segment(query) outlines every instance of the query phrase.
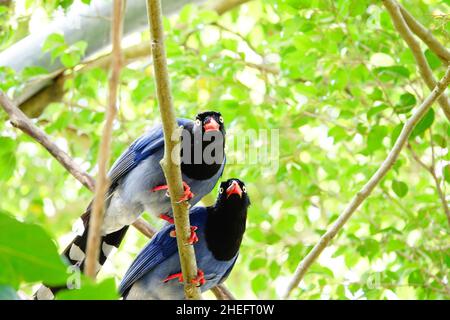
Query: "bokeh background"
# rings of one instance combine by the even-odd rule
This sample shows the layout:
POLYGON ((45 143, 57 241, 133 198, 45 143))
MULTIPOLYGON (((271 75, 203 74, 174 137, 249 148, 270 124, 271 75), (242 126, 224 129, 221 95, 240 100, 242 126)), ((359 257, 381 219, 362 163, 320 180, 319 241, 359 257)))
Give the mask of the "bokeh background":
MULTIPOLYGON (((280 296, 298 264, 354 195, 376 170, 392 146, 406 120, 429 92, 419 74, 411 52, 393 27, 390 17, 380 1, 360 0, 252 0, 219 14, 212 6, 189 4, 165 20, 166 42, 174 103, 178 116, 192 118, 197 112, 212 109, 222 113, 228 130, 228 158, 272 144, 257 137, 237 150, 231 144, 249 130, 279 130, 279 150, 278 167, 249 163, 229 164, 223 177, 237 177, 246 182, 252 203, 239 259, 226 284, 236 297, 246 299, 274 299, 280 296)), ((449 223, 437 193, 437 183, 447 195, 450 181, 449 122, 437 104, 418 125, 396 164, 311 268, 291 297, 300 299, 450 299, 449 275, 450 259, 449 223), (433 167, 437 180, 417 161, 433 167)), ((0 210, 22 221, 37 224, 54 240, 61 251, 74 235, 73 226, 93 195, 71 176, 38 144, 11 126, 3 110, 0 114, 0 210)), ((63 36, 53 35, 42 46, 42 54, 50 51, 55 61, 65 66, 58 94, 26 110, 36 124, 43 129, 87 171, 94 176, 107 96, 108 65, 99 63, 108 53, 108 49, 86 60, 84 54, 88 43, 67 44, 63 36)), ((120 82, 120 108, 113 135, 112 160, 116 159, 131 142, 159 120, 150 54, 141 47, 149 42, 149 32, 145 29, 126 37, 122 45, 133 57, 126 60, 120 82)), ((85 1, 2 1, 0 8, 0 50, 5 50, 23 37, 37 32, 56 16, 85 1)), ((403 0, 402 4, 446 46, 450 42, 450 0, 403 0)), ((120 250, 113 255, 100 274, 100 279, 113 277, 117 283, 148 239, 131 227, 120 250)), ((28 80, 47 75, 45 67, 28 67, 19 72, 4 66, 0 60, 0 88, 12 95, 17 94, 28 80)), ((425 55, 436 77, 443 76, 445 65, 424 46, 425 55)), ((38 282, 19 279, 13 284, 23 298, 31 295, 38 282)), ((162 224, 146 212, 143 217, 156 227, 162 224)), ((202 203, 211 204, 217 194, 215 190, 202 203)))

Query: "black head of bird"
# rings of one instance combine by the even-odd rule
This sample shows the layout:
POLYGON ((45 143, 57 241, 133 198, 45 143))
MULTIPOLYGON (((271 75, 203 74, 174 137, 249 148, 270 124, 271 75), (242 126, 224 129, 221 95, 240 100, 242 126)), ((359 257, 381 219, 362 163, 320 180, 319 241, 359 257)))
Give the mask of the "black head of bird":
POLYGON ((195 121, 194 132, 201 128, 203 134, 216 132, 216 133, 220 132, 224 137, 226 132, 225 129, 223 116, 219 112, 211 111, 207 111, 197 114, 195 121))

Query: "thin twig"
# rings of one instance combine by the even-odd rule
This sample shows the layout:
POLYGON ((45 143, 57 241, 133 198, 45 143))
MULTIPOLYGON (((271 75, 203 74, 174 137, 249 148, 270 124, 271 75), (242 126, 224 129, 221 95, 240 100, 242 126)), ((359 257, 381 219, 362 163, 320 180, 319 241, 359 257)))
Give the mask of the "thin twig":
MULTIPOLYGON (((422 77, 429 90, 433 90, 436 85, 436 81, 429 65, 419 43, 414 36, 404 19, 399 6, 395 0, 383 0, 383 3, 390 15, 394 26, 411 50, 415 59, 422 77)), ((450 120, 450 104, 446 96, 447 95, 441 95, 438 100, 438 101, 448 120, 450 120)))
MULTIPOLYGON (((450 210, 444 193, 441 187, 440 181, 436 174, 435 170, 436 170, 434 163, 434 160, 432 161, 432 165, 429 166, 424 163, 417 154, 414 150, 410 144, 406 146, 411 153, 414 160, 431 175, 435 184, 437 192, 443 208, 444 212, 446 215, 449 224, 450 226, 450 210)), ((434 159, 434 155, 432 155, 432 160, 433 158, 434 159)))
POLYGON ((90 225, 88 233, 85 268, 86 275, 94 279, 97 272, 97 263, 100 249, 101 229, 103 221, 105 199, 105 195, 109 185, 109 180, 107 176, 107 169, 109 165, 111 140, 112 140, 113 123, 117 112, 117 104, 118 88, 121 66, 121 43, 123 24, 124 1, 120 0, 115 0, 113 7, 112 30, 112 47, 111 74, 109 80, 109 86, 108 107, 106 111, 106 121, 104 127, 100 145, 98 165, 98 174, 92 212, 90 219, 90 225))
MULTIPOLYGON (((0 89, 0 104, 9 116, 11 124, 18 129, 22 131, 35 140, 49 152, 71 175, 91 191, 95 191, 95 181, 92 176, 83 171, 77 163, 65 152, 56 145, 47 134, 36 126, 0 89)), ((139 217, 133 224, 133 226, 145 235, 150 238, 153 236, 151 230, 154 230, 146 221, 139 217)))
POLYGON ((78 180, 89 189, 93 191, 95 184, 94 179, 83 171, 80 167, 67 153, 62 150, 50 139, 46 133, 34 125, 32 121, 9 99, 5 93, 0 90, 0 103, 3 108, 8 114, 12 125, 21 130, 39 143, 55 158, 78 180))
POLYGON ((185 201, 179 203, 177 200, 183 197, 184 192, 183 188, 180 162, 180 135, 181 131, 177 124, 171 96, 170 83, 168 72, 164 42, 164 32, 162 20, 161 0, 147 0, 147 9, 150 29, 152 54, 156 86, 159 105, 164 134, 165 149, 163 158, 161 164, 168 186, 175 224, 177 242, 180 261, 183 278, 185 282, 184 287, 185 297, 188 299, 201 299, 201 293, 199 288, 192 281, 197 277, 197 267, 193 245, 187 245, 187 241, 190 236, 189 207, 189 203, 185 201))
POLYGON ((369 195, 395 163, 403 147, 406 143, 413 129, 437 99, 446 89, 450 82, 450 66, 443 78, 432 91, 431 93, 416 110, 412 116, 408 120, 405 124, 391 151, 381 165, 369 180, 353 198, 345 209, 329 229, 322 236, 319 241, 300 263, 296 270, 293 278, 289 284, 283 298, 288 298, 291 293, 298 285, 309 268, 329 243, 342 228, 352 215, 369 195))
MULTIPOLYGON (((12 125, 25 133, 42 145, 71 175, 86 187, 89 191, 95 191, 95 181, 90 175, 83 171, 75 161, 65 152, 54 143, 47 134, 33 124, 33 123, 0 89, 0 104, 8 114, 12 125)), ((132 224, 136 229, 149 238, 153 237, 157 230, 151 226, 148 222, 141 218, 139 218, 132 224)), ((218 299, 225 300, 233 300, 235 299, 229 290, 223 284, 211 289, 218 299)))

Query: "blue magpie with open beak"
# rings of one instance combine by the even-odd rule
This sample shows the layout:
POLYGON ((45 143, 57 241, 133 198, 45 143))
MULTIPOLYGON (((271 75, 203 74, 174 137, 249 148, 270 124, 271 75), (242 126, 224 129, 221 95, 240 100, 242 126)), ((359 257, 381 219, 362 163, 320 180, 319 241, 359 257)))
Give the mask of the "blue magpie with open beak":
MULTIPOLYGON (((221 183, 217 200, 214 206, 208 207, 197 206, 190 210, 190 222, 198 227, 197 232, 199 240, 194 246, 198 269, 198 274, 194 283, 200 286, 202 292, 211 289, 224 281, 228 276, 233 268, 238 256, 240 247, 246 227, 247 211, 250 204, 250 200, 244 183, 238 179, 230 179, 221 183)), ((176 240, 174 236, 174 225, 167 225, 157 233, 147 246, 141 251, 126 273, 119 287, 120 294, 126 299, 184 299, 184 287, 176 240)))
MULTIPOLYGON (((109 172, 110 186, 106 196, 105 213, 102 228, 102 237, 100 255, 97 268, 99 270, 106 260, 112 249, 118 248, 128 228, 145 210, 162 218, 170 223, 173 223, 172 209, 168 195, 166 182, 160 163, 164 155, 164 137, 161 125, 157 125, 135 141, 130 146, 116 161, 109 172)), ((184 196, 178 201, 188 201, 190 205, 194 205, 212 190, 221 176, 226 162, 225 151, 225 130, 224 121, 220 113, 209 111, 198 114, 194 120, 178 119, 178 124, 184 128, 182 135, 181 150, 181 167, 184 189, 184 196)), ((83 230, 68 246, 63 253, 70 263, 79 267, 83 271, 92 201, 82 216, 83 230)), ((42 286, 34 296, 38 299, 52 299, 55 292, 62 288, 49 288, 42 286)), ((190 242, 194 244, 198 239, 195 231, 196 227, 193 223, 190 242)))

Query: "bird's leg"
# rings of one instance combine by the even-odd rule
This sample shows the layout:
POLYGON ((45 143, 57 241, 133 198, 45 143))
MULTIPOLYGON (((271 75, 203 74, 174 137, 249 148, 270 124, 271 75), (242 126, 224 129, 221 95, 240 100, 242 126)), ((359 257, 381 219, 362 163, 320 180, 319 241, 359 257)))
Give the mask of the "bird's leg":
MULTIPOLYGON (((191 283, 197 285, 195 286, 200 286, 205 284, 206 281, 204 277, 204 272, 200 269, 198 269, 197 274, 197 275, 193 280, 192 278, 191 283)), ((181 272, 179 273, 177 273, 170 275, 162 281, 165 283, 169 281, 174 279, 178 279, 179 282, 183 282, 183 276, 181 272)))
POLYGON ((200 286, 204 285, 206 281, 204 277, 204 272, 200 269, 198 269, 197 276, 193 279, 191 281, 192 284, 194 284, 199 287, 200 286))
MULTIPOLYGON (((184 194, 183 195, 179 200, 177 203, 184 202, 182 201, 187 201, 193 198, 194 197, 194 193, 192 193, 190 188, 188 184, 187 183, 183 181, 184 194)), ((150 190, 152 192, 154 192, 162 190, 168 190, 168 185, 160 185, 155 187, 150 190)))
MULTIPOLYGON (((197 235, 195 231, 199 228, 196 226, 191 226, 191 234, 188 240, 188 244, 192 245, 198 242, 199 240, 197 235)), ((176 232, 177 231, 173 230, 170 232, 170 236, 172 237, 176 237, 176 232)))
POLYGON ((171 217, 165 214, 160 214, 159 217, 160 218, 166 221, 171 224, 174 224, 174 218, 171 217))

